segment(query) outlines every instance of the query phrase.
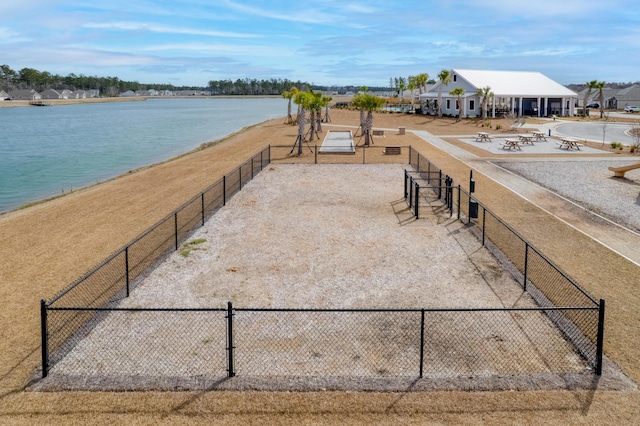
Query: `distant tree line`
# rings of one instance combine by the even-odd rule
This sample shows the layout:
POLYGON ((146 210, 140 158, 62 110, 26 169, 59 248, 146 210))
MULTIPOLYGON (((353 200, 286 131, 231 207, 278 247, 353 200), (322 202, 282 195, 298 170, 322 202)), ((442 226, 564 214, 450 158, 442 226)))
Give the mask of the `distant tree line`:
POLYGON ((214 95, 279 95, 284 92, 289 90, 294 86, 303 91, 310 90, 311 86, 309 83, 298 81, 291 81, 287 79, 278 79, 274 78, 266 80, 266 79, 259 80, 255 79, 246 78, 244 79, 237 79, 234 81, 230 79, 222 80, 211 80, 208 84, 208 89, 214 95))
POLYGON ((49 89, 62 90, 80 90, 99 89, 102 96, 116 96, 120 93, 130 90, 134 91, 155 89, 156 90, 202 90, 202 87, 178 87, 168 84, 142 84, 136 81, 128 81, 122 80, 117 77, 105 77, 78 75, 73 73, 63 76, 30 68, 23 68, 18 71, 13 70, 7 65, 1 65, 0 70, 0 89, 8 92, 17 89, 33 89, 39 92, 49 89))

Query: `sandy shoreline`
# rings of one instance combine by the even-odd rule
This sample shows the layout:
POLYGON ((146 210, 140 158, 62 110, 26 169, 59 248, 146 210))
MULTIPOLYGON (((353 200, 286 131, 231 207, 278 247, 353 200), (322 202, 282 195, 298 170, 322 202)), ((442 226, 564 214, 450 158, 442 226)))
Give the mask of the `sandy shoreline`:
MULTIPOLYGON (((35 102, 41 101, 47 104, 46 106, 54 106, 73 105, 97 103, 122 102, 128 102, 145 101, 151 99, 221 99, 254 98, 281 98, 277 95, 263 95, 259 96, 240 95, 236 96, 142 96, 120 97, 108 97, 77 99, 46 99, 36 100, 35 102)), ((16 100, 6 101, 0 101, 0 108, 23 107, 30 107, 35 105, 31 105, 29 100, 16 100)), ((352 96, 341 95, 333 96, 333 102, 342 101, 348 101, 352 96)))
MULTIPOLYGON (((0 354, 0 416, 9 422, 27 424, 37 417, 40 422, 63 423, 126 421, 131 424, 216 420, 221 424, 262 420, 266 424, 275 424, 285 418, 298 423, 348 417, 355 423, 371 422, 374 418, 385 423, 422 423, 430 421, 469 423, 481 416, 486 422, 526 423, 538 418, 557 423, 600 422, 626 424, 639 416, 640 398, 637 392, 405 392, 398 394, 372 393, 264 393, 202 392, 128 393, 125 399, 121 393, 44 393, 35 395, 22 390, 39 362, 39 300, 51 296, 197 193, 267 145, 290 145, 296 138, 296 128, 284 125, 277 119, 255 126, 210 147, 162 164, 146 168, 47 202, 0 216, 0 287, 2 340, 0 354)), ((536 206, 480 173, 475 173, 479 197, 540 249, 559 263, 561 268, 584 285, 592 295, 607 298, 607 328, 605 351, 633 380, 640 381, 640 342, 628 337, 636 335, 640 320, 636 267, 536 206)), ((470 135, 480 130, 469 122, 390 114, 375 114, 374 128, 425 129, 436 135, 470 135)), ((378 145, 411 145, 463 184, 468 181, 469 167, 447 153, 409 133, 402 137, 391 131, 378 145)), ((357 112, 332 111, 332 125, 358 126, 357 112)))

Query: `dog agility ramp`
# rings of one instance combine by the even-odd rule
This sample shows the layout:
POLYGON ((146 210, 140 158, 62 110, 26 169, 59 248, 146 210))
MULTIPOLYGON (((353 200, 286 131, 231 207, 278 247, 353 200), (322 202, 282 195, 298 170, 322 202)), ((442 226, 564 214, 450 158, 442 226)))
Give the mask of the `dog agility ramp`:
POLYGON ((329 130, 326 135, 319 150, 319 153, 324 154, 355 154, 355 148, 351 131, 337 131, 329 130))

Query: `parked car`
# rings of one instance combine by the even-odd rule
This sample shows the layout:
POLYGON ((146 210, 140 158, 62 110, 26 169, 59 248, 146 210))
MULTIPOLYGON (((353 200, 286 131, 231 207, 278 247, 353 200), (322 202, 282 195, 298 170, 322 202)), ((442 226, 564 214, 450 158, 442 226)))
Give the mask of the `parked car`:
POLYGON ((587 108, 599 108, 599 104, 597 103, 592 103, 587 105, 587 108))
POLYGON ((636 106, 626 106, 624 109, 625 112, 633 113, 634 112, 640 112, 640 107, 636 106))

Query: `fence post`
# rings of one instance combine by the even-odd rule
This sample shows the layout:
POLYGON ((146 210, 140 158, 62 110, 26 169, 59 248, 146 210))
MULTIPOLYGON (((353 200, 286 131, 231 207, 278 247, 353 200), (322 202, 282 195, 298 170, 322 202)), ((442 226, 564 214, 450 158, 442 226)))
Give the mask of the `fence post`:
POLYGON ((314 164, 318 164, 318 148, 317 144, 315 145, 314 146, 314 164))
POLYGON ((415 199, 414 214, 416 219, 420 218, 419 217, 419 188, 420 188, 418 183, 416 180, 415 185, 415 199))
POLYGON ((482 245, 484 248, 485 244, 485 238, 486 230, 485 232, 486 224, 486 209, 483 205, 483 215, 482 234, 482 245))
POLYGON ((178 246, 178 212, 174 213, 174 225, 175 243, 175 250, 177 251, 179 247, 178 246))
POLYGON ((226 175, 224 175, 223 178, 223 206, 227 205, 226 204, 226 175))
POLYGON ((272 163, 271 162, 271 147, 272 146, 268 145, 268 157, 267 155, 268 164, 272 163))
POLYGON ((528 256, 529 246, 528 242, 525 242, 525 250, 524 269, 524 275, 523 290, 526 291, 527 289, 527 282, 528 262, 528 256))
POLYGON ((232 304, 229 300, 227 310, 227 335, 228 337, 227 341, 228 361, 228 377, 235 377, 233 354, 234 356, 233 337, 233 311, 232 304))
POLYGON ((458 221, 460 219, 461 211, 461 187, 459 183, 458 188, 458 202, 457 217, 458 221))
POLYGON ((414 181, 412 176, 410 176, 409 195, 409 202, 408 204, 410 209, 413 205, 413 195, 414 181))
POLYGON ((49 365, 48 352, 48 341, 47 318, 47 312, 46 301, 43 299, 41 299, 41 339, 42 369, 42 377, 46 378, 48 374, 49 365))
POLYGON ((596 363, 596 367, 595 372, 598 376, 602 374, 603 351, 604 335, 604 328, 605 306, 605 299, 600 299, 599 307, 598 328, 597 342, 596 363))
POLYGON ((424 308, 422 309, 421 310, 421 325, 420 348, 420 360, 419 377, 422 378, 423 376, 424 350, 424 342, 425 320, 425 312, 424 308))
POLYGON ((408 196, 407 187, 408 177, 408 173, 406 169, 404 171, 404 196, 405 200, 406 200, 408 196))
POLYGON ((205 224, 205 207, 204 192, 202 192, 201 195, 201 206, 202 226, 206 225, 205 224))
POLYGON ((251 160, 251 180, 255 179, 254 178, 254 157, 252 157, 251 160))
POLYGON ((412 153, 413 149, 412 146, 409 146, 409 165, 413 164, 412 163, 412 153))
POLYGON ((366 164, 366 159, 365 155, 366 151, 366 147, 363 147, 363 151, 362 149, 363 155, 363 159, 362 157, 363 163, 361 164, 366 164))
POLYGON ((129 246, 125 247, 125 265, 126 285, 126 297, 129 297, 130 293, 130 284, 129 263, 129 246))
POLYGON ((438 189, 439 187, 438 197, 439 201, 442 197, 442 172, 440 169, 439 174, 439 180, 438 189))
POLYGON ((239 190, 243 189, 242 188, 242 165, 240 165, 239 169, 238 167, 239 175, 239 190))

